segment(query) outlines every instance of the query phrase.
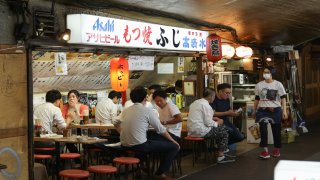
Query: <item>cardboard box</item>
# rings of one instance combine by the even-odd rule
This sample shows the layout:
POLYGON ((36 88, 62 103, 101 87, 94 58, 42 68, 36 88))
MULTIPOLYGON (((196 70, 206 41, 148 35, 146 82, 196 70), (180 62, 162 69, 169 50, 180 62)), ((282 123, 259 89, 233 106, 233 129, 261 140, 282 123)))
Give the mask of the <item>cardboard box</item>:
POLYGON ((281 142, 284 143, 291 143, 295 141, 295 136, 293 132, 291 131, 282 131, 281 134, 281 142))

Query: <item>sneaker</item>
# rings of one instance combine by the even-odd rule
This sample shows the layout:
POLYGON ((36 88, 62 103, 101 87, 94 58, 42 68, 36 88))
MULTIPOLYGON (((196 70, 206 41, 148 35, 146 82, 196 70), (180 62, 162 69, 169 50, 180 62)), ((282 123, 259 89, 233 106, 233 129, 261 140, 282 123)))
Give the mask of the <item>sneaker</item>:
POLYGON ((227 153, 231 150, 227 149, 223 152, 226 153, 227 153))
POLYGON ((279 148, 275 148, 272 153, 272 156, 275 157, 280 157, 280 149, 279 148))
POLYGON ((270 158, 270 154, 268 152, 264 151, 262 151, 259 156, 261 159, 266 159, 270 158))
POLYGON ((234 158, 236 158, 236 155, 233 155, 229 153, 228 153, 223 154, 227 157, 234 158))
POLYGON ((235 159, 225 156, 224 157, 224 158, 220 160, 219 159, 218 157, 218 163, 221 164, 226 163, 235 162, 235 159))

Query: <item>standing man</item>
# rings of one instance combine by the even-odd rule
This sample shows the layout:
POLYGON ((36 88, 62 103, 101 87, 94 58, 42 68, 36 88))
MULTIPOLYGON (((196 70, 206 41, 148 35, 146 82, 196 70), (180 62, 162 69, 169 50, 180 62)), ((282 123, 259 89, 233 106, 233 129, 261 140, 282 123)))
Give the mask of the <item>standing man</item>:
POLYGON ((214 116, 222 118, 225 126, 228 131, 229 135, 229 139, 228 144, 233 144, 241 141, 245 138, 243 134, 229 121, 228 117, 234 117, 239 116, 239 112, 237 112, 231 109, 230 104, 229 97, 231 93, 231 85, 227 83, 222 83, 217 86, 217 93, 214 101, 210 104, 211 106, 214 110, 214 116))
POLYGON ((280 157, 280 149, 282 145, 281 142, 281 122, 282 118, 285 119, 288 117, 286 107, 286 93, 282 83, 278 81, 273 79, 275 73, 275 69, 270 66, 265 68, 264 67, 263 76, 264 80, 258 83, 255 88, 255 93, 256 97, 254 103, 253 116, 259 124, 261 136, 260 147, 264 148, 263 149, 259 156, 262 159, 266 159, 271 157, 268 150, 268 133, 267 126, 270 122, 272 130, 274 143, 274 148, 272 154, 273 157, 280 157))
POLYGON ((170 136, 165 127, 161 124, 159 119, 154 112, 150 109, 144 106, 146 102, 147 93, 144 89, 140 88, 136 88, 131 91, 130 96, 131 100, 135 104, 123 110, 121 117, 121 130, 120 137, 121 143, 124 149, 139 152, 140 159, 143 160, 145 155, 151 152, 164 153, 164 156, 161 160, 160 165, 155 174, 157 178, 162 179, 168 178, 164 173, 169 170, 172 162, 178 152, 180 148, 179 144, 170 136), (157 133, 165 137, 168 141, 147 140, 147 132, 149 128, 149 125, 151 125, 157 133))
POLYGON ((233 162, 236 160, 231 158, 224 155, 224 151, 228 148, 228 133, 223 124, 223 120, 214 116, 214 112, 209 103, 212 103, 215 97, 215 91, 211 88, 204 89, 203 98, 197 100, 192 103, 189 108, 189 112, 187 124, 188 131, 188 135, 196 137, 201 137, 213 139, 216 141, 218 148, 218 160, 217 158, 218 163, 224 163, 233 162))

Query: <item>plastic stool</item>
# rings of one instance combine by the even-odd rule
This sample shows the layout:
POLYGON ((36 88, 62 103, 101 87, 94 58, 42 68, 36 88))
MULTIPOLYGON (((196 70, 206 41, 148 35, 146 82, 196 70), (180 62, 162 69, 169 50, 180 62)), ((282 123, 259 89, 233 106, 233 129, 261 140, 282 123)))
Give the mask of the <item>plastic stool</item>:
POLYGON ((66 170, 63 170, 59 172, 59 176, 65 178, 80 179, 88 178, 90 175, 88 171, 76 169, 70 169, 66 170))
POLYGON ((105 165, 98 165, 94 166, 90 166, 88 169, 88 170, 90 173, 94 173, 94 177, 93 179, 97 178, 96 177, 96 174, 99 174, 100 175, 100 179, 101 179, 101 175, 103 174, 110 175, 110 180, 112 176, 112 175, 116 173, 117 172, 117 168, 113 166, 105 165))

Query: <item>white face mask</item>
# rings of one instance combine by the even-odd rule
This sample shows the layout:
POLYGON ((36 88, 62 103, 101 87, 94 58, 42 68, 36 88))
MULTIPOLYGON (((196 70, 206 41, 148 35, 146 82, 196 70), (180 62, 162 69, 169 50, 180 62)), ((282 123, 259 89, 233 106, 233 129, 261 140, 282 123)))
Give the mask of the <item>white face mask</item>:
POLYGON ((263 73, 263 77, 266 81, 267 80, 271 78, 271 74, 269 73, 263 73))

